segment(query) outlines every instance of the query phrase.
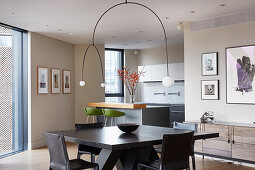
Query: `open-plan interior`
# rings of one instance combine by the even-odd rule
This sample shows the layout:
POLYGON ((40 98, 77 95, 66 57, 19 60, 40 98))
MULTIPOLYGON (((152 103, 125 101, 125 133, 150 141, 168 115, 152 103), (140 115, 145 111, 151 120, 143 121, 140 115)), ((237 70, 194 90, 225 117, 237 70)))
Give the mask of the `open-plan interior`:
POLYGON ((46 0, 42 1, 26 0, 0 0, 0 170, 79 170, 83 169, 106 170, 143 170, 148 169, 171 170, 250 170, 255 169, 255 42, 255 0, 249 0, 140 0, 77 0, 73 1, 63 0, 46 0))

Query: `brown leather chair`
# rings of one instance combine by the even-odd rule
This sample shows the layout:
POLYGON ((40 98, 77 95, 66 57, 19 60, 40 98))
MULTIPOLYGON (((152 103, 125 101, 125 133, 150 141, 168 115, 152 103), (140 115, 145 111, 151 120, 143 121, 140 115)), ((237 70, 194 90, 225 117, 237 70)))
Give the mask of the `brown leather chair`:
POLYGON ((92 168, 95 170, 99 170, 99 168, 98 164, 85 161, 85 160, 78 159, 70 160, 69 159, 66 147, 64 136, 60 134, 56 134, 48 133, 46 132, 45 134, 48 147, 50 155, 50 165, 49 169, 52 170, 70 170, 87 169, 92 168))
POLYGON ((189 162, 189 158, 192 146, 193 140, 194 132, 186 132, 188 133, 174 134, 166 134, 163 136, 162 149, 161 158, 158 160, 153 162, 147 163, 139 163, 138 166, 138 170, 140 170, 143 168, 147 168, 157 170, 177 170, 184 169, 188 170, 190 169, 189 162))

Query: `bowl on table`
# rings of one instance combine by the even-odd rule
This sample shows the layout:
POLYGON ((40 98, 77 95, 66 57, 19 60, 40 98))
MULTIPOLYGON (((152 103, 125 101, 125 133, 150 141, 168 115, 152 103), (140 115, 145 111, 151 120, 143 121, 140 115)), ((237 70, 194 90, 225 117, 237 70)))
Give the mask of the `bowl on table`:
POLYGON ((118 128, 122 131, 126 133, 131 133, 136 130, 139 126, 139 124, 131 123, 125 123, 121 124, 117 124, 118 128))

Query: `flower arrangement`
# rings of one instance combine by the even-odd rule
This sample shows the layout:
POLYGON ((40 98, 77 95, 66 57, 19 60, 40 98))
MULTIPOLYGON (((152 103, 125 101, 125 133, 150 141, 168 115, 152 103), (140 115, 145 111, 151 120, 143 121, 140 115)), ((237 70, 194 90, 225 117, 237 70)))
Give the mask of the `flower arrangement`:
POLYGON ((125 67, 122 68, 124 69, 121 69, 117 70, 117 72, 121 81, 123 82, 127 89, 130 95, 130 102, 133 103, 134 103, 135 91, 136 93, 137 86, 139 82, 140 77, 144 75, 145 72, 143 70, 144 70, 144 66, 143 69, 141 71, 135 72, 137 71, 129 71, 131 70, 125 67))

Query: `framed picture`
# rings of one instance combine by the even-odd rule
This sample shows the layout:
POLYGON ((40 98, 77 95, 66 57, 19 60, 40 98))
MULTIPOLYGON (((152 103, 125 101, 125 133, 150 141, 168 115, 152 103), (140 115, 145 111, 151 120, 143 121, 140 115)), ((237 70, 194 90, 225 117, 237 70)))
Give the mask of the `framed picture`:
POLYGON ((48 68, 46 67, 42 67, 38 66, 37 69, 37 93, 40 94, 47 94, 48 92, 48 68))
POLYGON ((54 94, 59 94, 60 92, 60 85, 61 87, 60 80, 60 69, 51 68, 51 93, 54 94))
POLYGON ((201 94, 201 99, 204 100, 219 100, 219 80, 202 80, 201 83, 201 89, 202 87, 201 94))
POLYGON ((202 74, 203 76, 218 75, 218 52, 213 52, 211 53, 203 53, 202 56, 201 60, 202 62, 202 74))
POLYGON ((63 76, 62 80, 63 84, 63 88, 61 89, 63 89, 63 93, 65 94, 70 93, 70 81, 71 83, 70 78, 70 74, 71 74, 69 70, 63 70, 62 75, 63 76))
POLYGON ((226 48, 226 75, 227 73, 226 80, 226 102, 228 103, 241 104, 255 104, 255 83, 254 79, 255 69, 255 45, 248 45, 250 46, 246 46, 234 47, 226 48))

